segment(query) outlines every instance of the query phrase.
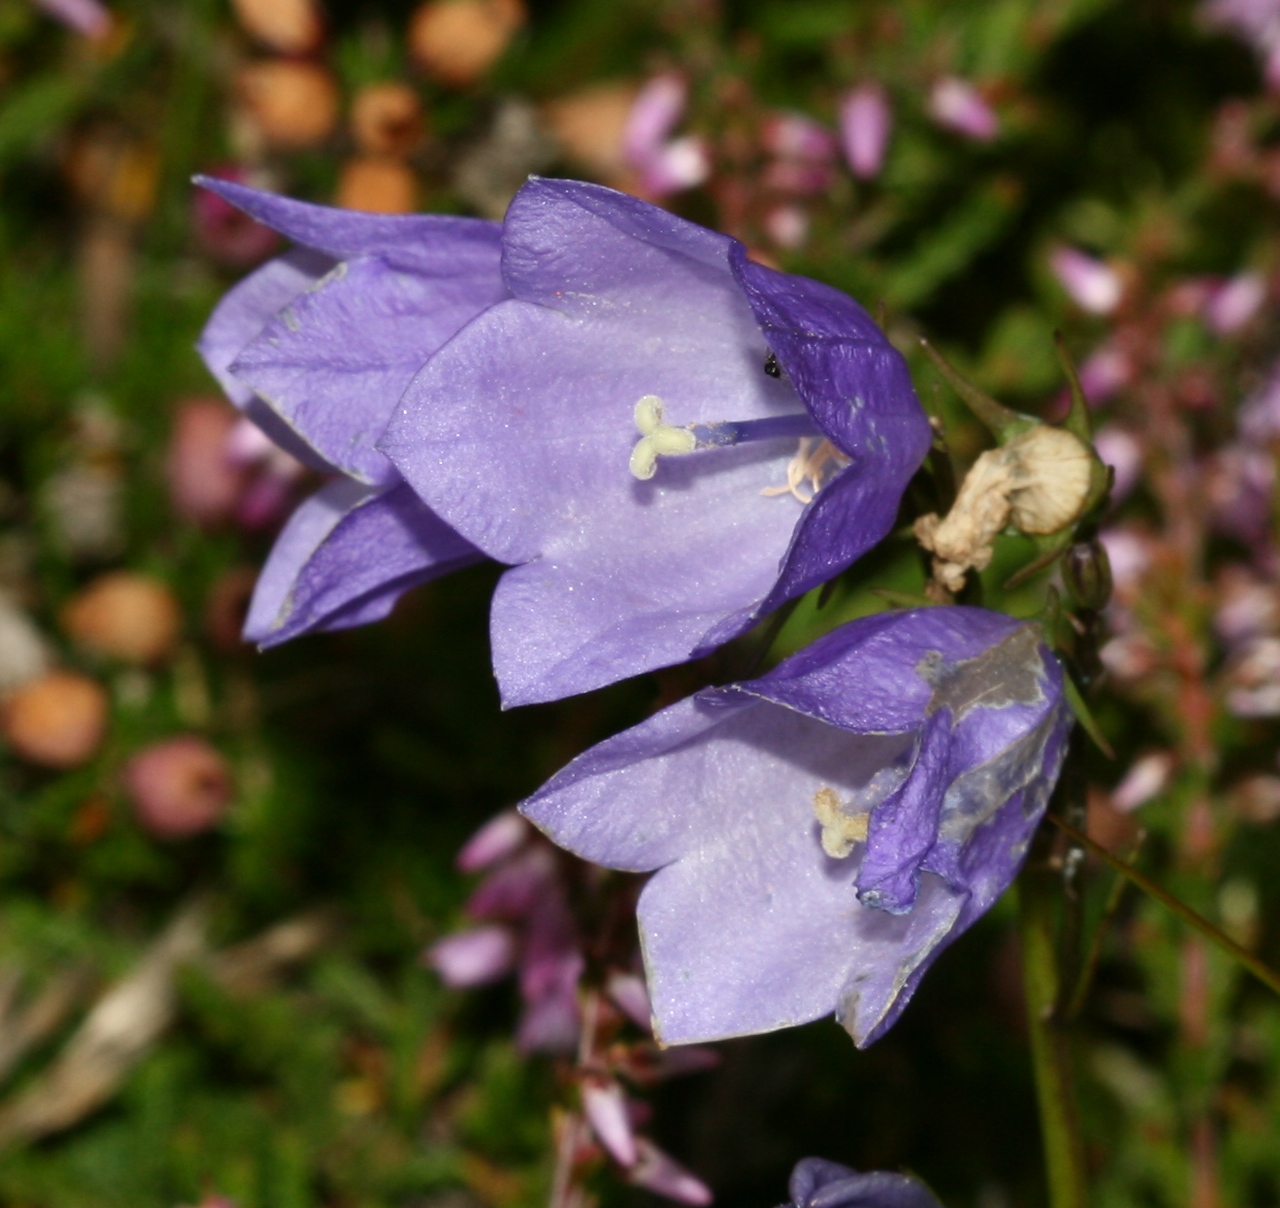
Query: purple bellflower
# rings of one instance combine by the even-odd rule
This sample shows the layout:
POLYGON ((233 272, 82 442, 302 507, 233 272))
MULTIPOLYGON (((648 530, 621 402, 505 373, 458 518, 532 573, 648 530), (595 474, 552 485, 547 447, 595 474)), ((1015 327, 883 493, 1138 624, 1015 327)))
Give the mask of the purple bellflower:
POLYGON ((807 1158, 800 1161, 793 1170, 789 1185, 790 1201, 779 1208, 941 1208, 940 1204, 924 1184, 908 1176, 885 1172, 859 1173, 838 1163, 819 1158, 807 1158))
POLYGON ((1021 864, 1060 768, 1072 719, 1063 697, 1062 671, 1034 626, 987 610, 956 606, 880 614, 845 624, 759 679, 700 692, 580 755, 520 807, 556 843, 596 864, 637 872, 656 871, 639 898, 638 917, 657 1037, 668 1045, 710 1040, 794 1026, 833 1012, 861 1048, 880 1037, 897 1019, 931 962, 1005 891, 1021 864))
POLYGON ((204 178, 203 186, 298 245, 267 263, 230 291, 215 310, 200 339, 198 350, 232 401, 285 450, 332 480, 298 507, 280 534, 259 579, 246 624, 246 637, 268 647, 308 631, 350 627, 385 617, 404 590, 481 558, 481 554, 427 508, 374 445, 401 394, 423 363, 464 324, 507 295, 499 269, 500 227, 482 220, 430 215, 390 216, 366 214, 301 203, 224 180, 204 178))
POLYGON ((837 574, 889 532, 903 491, 930 445, 930 427, 911 386, 904 360, 855 301, 829 287, 754 264, 740 243, 629 196, 595 185, 535 178, 513 200, 503 227, 502 275, 512 296, 474 320, 431 359, 407 390, 379 445, 437 515, 489 556, 512 565, 495 590, 491 626, 494 665, 505 705, 555 699, 699 655, 749 629, 760 616, 837 574))

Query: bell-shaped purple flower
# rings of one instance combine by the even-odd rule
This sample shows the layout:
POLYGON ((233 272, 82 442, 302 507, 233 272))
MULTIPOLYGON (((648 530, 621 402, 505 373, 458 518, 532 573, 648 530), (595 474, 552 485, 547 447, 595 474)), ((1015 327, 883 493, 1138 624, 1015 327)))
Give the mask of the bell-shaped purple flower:
POLYGON ((513 298, 484 312, 433 357, 407 391, 380 445, 433 511, 488 555, 511 565, 494 596, 491 630, 494 666, 506 705, 553 699, 696 656, 749 629, 760 616, 836 574, 883 537, 892 525, 903 490, 928 449, 931 433, 901 357, 859 305, 832 288, 754 264, 738 242, 603 186, 533 179, 512 202, 503 227, 503 276, 513 298))
POLYGON ((554 841, 593 863, 636 872, 656 871, 639 897, 638 916, 655 1024, 663 1043, 689 1043, 794 1026, 833 1012, 862 1047, 891 1027, 935 957, 994 903, 1017 873, 1058 773, 1072 719, 1063 697, 1062 671, 1034 625, 974 607, 943 607, 877 615, 846 624, 759 679, 699 693, 579 756, 520 807, 554 841))
POLYGON ((384 617, 404 590, 483 556, 424 505, 374 445, 414 373, 464 324, 507 295, 499 269, 500 227, 480 220, 429 215, 381 216, 306 204, 208 177, 203 186, 299 245, 251 274, 223 298, 202 334, 198 349, 230 398, 281 447, 334 479, 297 509, 283 530, 258 581, 245 636, 269 646, 311 630, 344 628, 384 617))
POLYGON ((790 1180, 790 1202, 780 1208, 941 1208, 940 1204, 923 1183, 908 1176, 885 1172, 859 1173, 838 1163, 819 1158, 806 1158, 797 1163, 790 1180))

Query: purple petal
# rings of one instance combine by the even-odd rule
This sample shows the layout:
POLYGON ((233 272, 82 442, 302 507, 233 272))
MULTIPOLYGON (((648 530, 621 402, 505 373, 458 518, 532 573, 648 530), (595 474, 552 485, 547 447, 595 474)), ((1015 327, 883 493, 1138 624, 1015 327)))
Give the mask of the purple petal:
POLYGON ((380 445, 431 507, 491 557, 521 566, 505 575, 494 597, 492 628, 495 669, 506 705, 560 697, 690 657, 694 650, 745 630, 762 611, 845 564, 888 531, 903 487, 929 445, 928 427, 898 357, 862 310, 834 290, 775 274, 763 280, 728 266, 733 241, 622 194, 573 182, 533 181, 513 202, 505 228, 503 270, 516 300, 494 306, 439 352, 410 386, 380 445), (663 398, 671 424, 704 423, 802 413, 800 399, 856 463, 832 484, 847 502, 791 540, 804 513, 795 499, 765 497, 761 491, 784 481, 796 443, 787 437, 663 463, 653 481, 637 482, 625 468, 636 440, 633 405, 648 393, 663 398), (742 288, 746 279, 795 360, 799 392, 763 372, 769 346, 742 288), (777 565, 791 545, 781 582, 777 565))
POLYGON ((245 211, 254 218, 303 246, 342 261, 363 256, 379 256, 395 268, 439 278, 494 275, 499 253, 501 231, 498 224, 478 219, 438 215, 380 215, 309 204, 214 177, 197 177, 195 182, 245 211))
POLYGON ((243 279, 221 299, 201 334, 197 347, 208 368, 233 403, 244 409, 254 396, 253 391, 230 373, 230 366, 245 346, 259 335, 267 324, 286 306, 322 278, 334 267, 334 261, 321 253, 305 248, 296 248, 272 260, 243 279))
POLYGON ((942 1208, 923 1183, 907 1176, 884 1172, 859 1173, 839 1164, 818 1158, 807 1158, 797 1163, 790 1180, 791 1208, 942 1208))
POLYGON ((307 632, 347 628, 387 616, 398 598, 409 588, 479 560, 483 556, 438 519, 403 485, 378 493, 349 480, 337 480, 300 505, 278 537, 256 587, 245 629, 246 637, 266 647, 307 632))
POLYGON ((400 477, 384 456, 373 447, 406 387, 429 357, 467 322, 506 295, 495 256, 487 272, 439 278, 397 270, 378 257, 345 262, 289 302, 241 350, 229 370, 233 376, 270 403, 271 407, 333 466, 369 484, 385 484, 400 477))
POLYGON ((934 957, 1003 893, 1019 866, 1057 774, 1071 720, 1061 698, 1061 670, 1030 627, 998 614, 956 607, 881 615, 849 623, 757 681, 704 692, 585 752, 520 808, 560 845, 596 863, 636 871, 659 869, 641 895, 638 914, 657 1032, 665 1043, 687 1043, 790 1026, 836 1011, 861 1046, 891 1027, 934 957), (814 804, 822 789, 850 802, 850 815, 871 811, 868 839, 844 859, 824 855, 814 804))

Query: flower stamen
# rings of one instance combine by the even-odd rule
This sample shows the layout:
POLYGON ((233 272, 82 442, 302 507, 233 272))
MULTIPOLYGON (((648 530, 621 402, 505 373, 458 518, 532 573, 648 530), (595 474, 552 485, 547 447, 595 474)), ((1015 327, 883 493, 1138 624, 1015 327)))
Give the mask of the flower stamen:
POLYGON ((848 856, 856 844, 865 842, 868 837, 870 813, 851 814, 844 812, 839 796, 833 788, 825 785, 814 794, 813 803, 814 814, 822 828, 821 843, 824 853, 832 858, 842 859, 848 856))
POLYGON ((850 460, 828 439, 817 441, 809 436, 800 439, 797 451, 787 466, 787 482, 785 486, 765 487, 761 494, 768 497, 777 497, 789 494, 803 504, 808 504, 822 487, 827 479, 849 464, 850 460), (806 492, 800 488, 807 481, 810 485, 810 490, 806 492))

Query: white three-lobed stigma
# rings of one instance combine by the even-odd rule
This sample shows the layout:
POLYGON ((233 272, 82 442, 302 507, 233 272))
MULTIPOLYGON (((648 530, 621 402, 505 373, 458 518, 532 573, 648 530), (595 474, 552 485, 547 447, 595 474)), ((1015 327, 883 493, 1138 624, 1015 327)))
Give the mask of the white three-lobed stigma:
POLYGON ((636 479, 649 480, 655 475, 658 456, 691 454, 697 447, 697 437, 690 429, 663 423, 664 404, 657 395, 645 395, 635 403, 634 414, 635 425, 641 436, 633 448, 629 462, 630 472, 636 479))

